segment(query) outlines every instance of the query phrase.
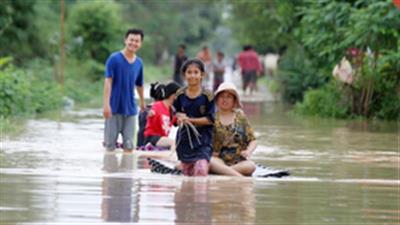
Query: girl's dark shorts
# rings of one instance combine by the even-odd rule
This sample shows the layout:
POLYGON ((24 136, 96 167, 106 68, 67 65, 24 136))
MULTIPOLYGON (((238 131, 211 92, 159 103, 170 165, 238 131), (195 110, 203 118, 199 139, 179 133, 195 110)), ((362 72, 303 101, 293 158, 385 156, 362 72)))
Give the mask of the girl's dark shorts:
POLYGON ((160 140, 161 136, 157 136, 153 135, 155 136, 149 136, 145 137, 144 144, 145 146, 147 143, 151 143, 153 146, 156 146, 157 142, 160 140))

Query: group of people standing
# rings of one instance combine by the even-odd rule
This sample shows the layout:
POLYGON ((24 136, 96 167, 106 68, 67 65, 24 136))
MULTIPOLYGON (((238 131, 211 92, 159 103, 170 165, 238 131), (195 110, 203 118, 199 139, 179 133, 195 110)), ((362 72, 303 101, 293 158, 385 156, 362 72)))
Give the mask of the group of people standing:
MULTIPOLYGON (((249 159, 256 147, 254 132, 243 111, 238 92, 235 86, 231 83, 221 81, 214 92, 203 87, 203 81, 207 75, 207 64, 199 58, 181 60, 180 75, 185 86, 181 87, 179 83, 172 82, 158 87, 153 86, 151 92, 152 97, 156 100, 148 113, 144 137, 145 142, 160 146, 169 147, 175 151, 184 175, 189 176, 206 176, 209 172, 227 175, 246 176, 251 175, 255 168, 255 164, 249 159), (179 127, 175 139, 169 139, 168 134, 174 123, 179 127)), ((132 29, 125 34, 125 46, 123 50, 111 54, 106 63, 104 91, 103 114, 105 118, 104 140, 106 150, 113 151, 116 147, 116 142, 119 134, 122 134, 124 151, 130 152, 134 149, 133 140, 133 134, 135 130, 134 116, 138 114, 136 104, 134 100, 134 85, 139 95, 139 107, 142 113, 145 109, 143 94, 143 62, 135 53, 141 46, 144 36, 142 30, 132 29)))
MULTIPOLYGON (((239 66, 242 82, 242 90, 245 95, 248 90, 250 95, 257 91, 257 78, 262 74, 264 69, 257 53, 252 47, 251 45, 245 45, 242 50, 234 60, 233 69, 235 69, 237 64, 239 66)), ((206 45, 197 53, 196 58, 201 60, 205 66, 205 76, 203 80, 203 85, 206 87, 211 86, 213 91, 216 91, 218 87, 224 80, 225 70, 227 66, 224 53, 221 51, 217 51, 215 60, 214 61, 210 50, 206 45), (211 74, 213 74, 213 81, 210 80, 211 74), (212 82, 212 86, 208 84, 212 82)), ((175 57, 174 71, 173 80, 181 85, 185 84, 182 76, 181 69, 182 65, 188 58, 185 52, 187 46, 181 44, 175 57)))

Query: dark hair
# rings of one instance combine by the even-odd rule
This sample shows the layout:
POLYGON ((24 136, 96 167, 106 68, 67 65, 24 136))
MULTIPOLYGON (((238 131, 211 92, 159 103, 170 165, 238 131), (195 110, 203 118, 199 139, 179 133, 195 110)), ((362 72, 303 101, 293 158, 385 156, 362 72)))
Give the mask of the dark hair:
POLYGON ((196 65, 201 72, 204 73, 205 71, 205 67, 203 62, 199 59, 188 59, 190 60, 186 60, 183 64, 181 68, 181 74, 183 74, 183 76, 190 65, 196 65))
POLYGON ((171 82, 166 85, 162 84, 158 82, 154 82, 156 83, 151 83, 150 92, 150 97, 151 97, 156 101, 164 100, 165 99, 169 97, 173 94, 175 94, 177 90, 181 87, 178 83, 174 82, 171 82))
POLYGON ((152 97, 155 101, 159 101, 164 99, 165 97, 165 85, 158 82, 154 82, 156 83, 151 83, 150 92, 150 97, 152 97))
POLYGON ((169 98, 169 97, 177 92, 181 87, 177 82, 171 81, 173 82, 169 82, 165 87, 165 98, 169 98))
POLYGON ((244 45, 243 48, 244 51, 247 51, 252 49, 252 46, 250 45, 244 45))
POLYGON ((125 36, 125 40, 130 34, 138 35, 142 36, 141 37, 142 42, 144 38, 144 34, 142 30, 140 29, 130 29, 126 32, 125 36))
POLYGON ((185 44, 181 44, 180 43, 179 48, 181 48, 185 50, 186 49, 186 45, 185 44))
POLYGON ((224 53, 222 51, 218 51, 217 54, 218 55, 222 55, 220 56, 224 57, 224 53))

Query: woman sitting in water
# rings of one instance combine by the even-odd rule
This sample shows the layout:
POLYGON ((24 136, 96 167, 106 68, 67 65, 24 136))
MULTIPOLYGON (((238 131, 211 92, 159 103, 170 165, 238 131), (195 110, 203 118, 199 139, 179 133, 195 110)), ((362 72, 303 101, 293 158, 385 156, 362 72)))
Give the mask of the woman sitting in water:
POLYGON ((150 143, 154 146, 160 147, 169 148, 174 151, 175 147, 175 140, 168 137, 168 136, 173 125, 175 119, 172 105, 176 97, 176 92, 180 87, 176 82, 171 82, 166 85, 152 85, 150 93, 153 98, 159 101, 154 102, 147 116, 147 120, 144 132, 144 145, 150 143))
POLYGON ((210 171, 216 174, 238 176, 251 176, 256 168, 254 162, 250 161, 249 159, 255 149, 257 144, 255 139, 254 132, 244 113, 240 108, 242 107, 236 87, 231 83, 225 82, 220 85, 215 93, 215 100, 217 108, 213 138, 213 155, 210 162, 210 171))

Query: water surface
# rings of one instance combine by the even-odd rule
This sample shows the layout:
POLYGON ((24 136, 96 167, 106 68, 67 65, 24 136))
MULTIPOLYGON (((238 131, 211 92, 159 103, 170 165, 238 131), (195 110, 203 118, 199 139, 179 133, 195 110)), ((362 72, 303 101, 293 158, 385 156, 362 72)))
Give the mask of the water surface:
POLYGON ((111 223, 164 224, 336 224, 400 224, 399 144, 399 132, 397 123, 344 121, 287 116, 281 106, 269 103, 262 107, 261 111, 249 116, 257 134, 259 146, 253 158, 257 162, 273 167, 288 168, 293 175, 284 179, 238 178, 212 176, 205 178, 191 178, 176 176, 152 174, 145 168, 146 162, 133 154, 113 153, 105 153, 101 148, 103 125, 100 109, 85 109, 63 113, 58 120, 42 118, 28 121, 24 134, 12 137, 1 136, 0 157, 0 224, 104 224, 111 223))

